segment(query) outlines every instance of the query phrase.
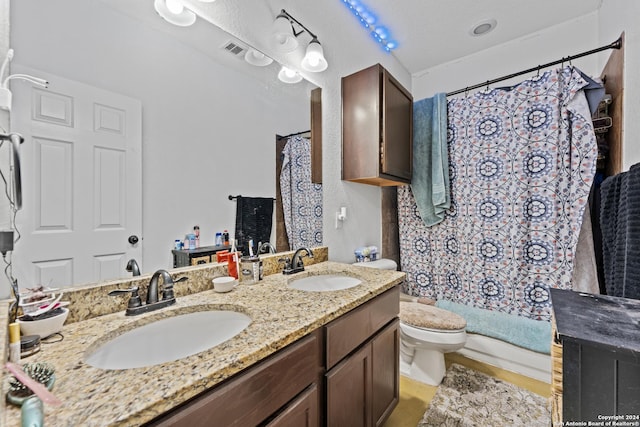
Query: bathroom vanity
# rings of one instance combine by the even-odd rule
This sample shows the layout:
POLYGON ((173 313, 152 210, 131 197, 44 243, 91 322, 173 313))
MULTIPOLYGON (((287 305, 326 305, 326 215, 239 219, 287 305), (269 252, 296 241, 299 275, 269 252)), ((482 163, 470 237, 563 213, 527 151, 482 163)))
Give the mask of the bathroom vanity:
MULTIPOLYGON (((155 425, 221 426, 238 425, 303 426, 330 425, 371 426, 382 424, 398 402, 398 333, 399 285, 404 279, 404 273, 378 270, 330 262, 322 262, 294 275, 271 274, 257 285, 240 285, 230 293, 217 293, 211 290, 180 296, 178 283, 176 306, 137 316, 124 316, 124 310, 68 324, 63 328, 64 342, 43 346, 42 351, 24 362, 47 361, 55 365, 57 379, 53 392, 65 403, 59 408, 47 408, 45 421, 48 425, 119 426, 155 425), (84 360, 87 351, 132 328, 181 313, 220 309, 239 311, 251 317, 251 324, 236 336, 212 348, 178 360, 147 367, 122 370, 105 370, 90 366, 84 360), (294 280, 308 276, 338 274, 361 279, 361 284, 345 290, 327 292, 301 291, 288 286, 294 280)), ((191 267, 198 275, 197 280, 210 281, 215 264, 191 267)), ((7 406, 6 426, 20 426, 19 408, 7 406)))
POLYGON ((249 426, 264 423, 269 426, 316 426, 324 424, 331 426, 380 426, 397 405, 399 393, 399 330, 398 325, 399 289, 394 287, 292 344, 223 384, 195 398, 146 425, 153 426, 249 426))

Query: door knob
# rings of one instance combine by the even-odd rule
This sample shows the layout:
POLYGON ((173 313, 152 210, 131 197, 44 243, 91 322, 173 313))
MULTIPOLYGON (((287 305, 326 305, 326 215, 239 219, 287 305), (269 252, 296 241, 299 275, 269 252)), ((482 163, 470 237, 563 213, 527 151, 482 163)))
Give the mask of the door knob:
POLYGON ((136 235, 132 235, 128 237, 128 242, 133 245, 134 244, 138 243, 139 239, 136 235))

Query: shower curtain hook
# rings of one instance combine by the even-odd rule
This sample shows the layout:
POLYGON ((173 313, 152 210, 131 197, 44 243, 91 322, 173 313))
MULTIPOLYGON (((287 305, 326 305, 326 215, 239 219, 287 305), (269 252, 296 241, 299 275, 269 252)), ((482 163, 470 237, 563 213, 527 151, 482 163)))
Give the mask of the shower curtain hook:
POLYGON ((485 91, 488 92, 489 92, 489 80, 486 81, 486 86, 485 91))
POLYGON ((540 71, 541 67, 542 66, 538 65, 537 70, 537 75, 535 76, 539 77, 540 75, 540 71))
POLYGON ((464 91, 465 98, 468 98, 469 92, 469 87, 466 87, 464 91))

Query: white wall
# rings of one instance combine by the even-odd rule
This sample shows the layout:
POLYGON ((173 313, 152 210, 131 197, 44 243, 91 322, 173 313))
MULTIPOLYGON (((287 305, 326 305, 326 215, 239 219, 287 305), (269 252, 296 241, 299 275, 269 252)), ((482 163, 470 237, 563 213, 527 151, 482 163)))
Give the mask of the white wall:
MULTIPOLYGON (((174 239, 183 237, 196 223, 201 227, 201 245, 213 244, 215 232, 227 229, 233 234, 235 222, 235 202, 229 201, 227 195, 275 197, 275 136, 310 129, 309 95, 295 99, 283 96, 271 86, 247 78, 214 62, 200 53, 105 6, 100 1, 70 0, 55 2, 21 0, 12 4, 11 43, 16 52, 14 62, 140 99, 143 106, 143 256, 141 267, 145 273, 172 266, 171 251, 174 239)), ((0 297, 9 295, 5 282, 0 285, 0 297)))
MULTIPOLYGON (((9 48, 9 11, 10 7, 9 0, 0 0, 0 64, 5 60, 7 52, 9 48)), ((0 230, 6 230, 10 228, 10 214, 8 204, 4 203, 0 203, 0 230)), ((0 151, 0 168, 6 176, 9 169, 9 144, 4 144, 0 151)), ((0 132, 4 132, 9 130, 9 113, 5 110, 0 110, 0 132)))
MULTIPOLYGON (((625 37, 624 94, 623 153, 623 169, 628 170, 630 166, 640 162, 640 152, 638 140, 640 136, 640 104, 637 99, 640 94, 640 27, 638 19, 640 15, 640 2, 633 0, 604 0, 598 16, 599 28, 599 41, 602 45, 614 42, 624 30, 625 37)), ((609 55, 600 57, 599 69, 603 68, 609 55)))

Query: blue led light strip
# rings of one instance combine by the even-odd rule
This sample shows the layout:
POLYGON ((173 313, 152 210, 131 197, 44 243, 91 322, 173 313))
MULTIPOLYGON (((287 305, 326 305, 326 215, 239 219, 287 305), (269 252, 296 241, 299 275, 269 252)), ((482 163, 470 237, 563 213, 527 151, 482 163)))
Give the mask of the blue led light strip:
POLYGON ((380 43, 385 51, 389 52, 397 47, 398 43, 392 38, 390 30, 384 26, 374 12, 369 9, 364 3, 358 0, 341 0, 342 3, 351 11, 353 15, 357 17, 363 27, 369 31, 373 39, 380 43))

